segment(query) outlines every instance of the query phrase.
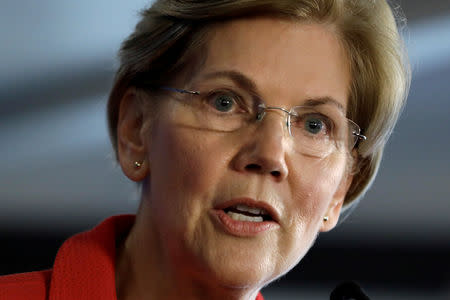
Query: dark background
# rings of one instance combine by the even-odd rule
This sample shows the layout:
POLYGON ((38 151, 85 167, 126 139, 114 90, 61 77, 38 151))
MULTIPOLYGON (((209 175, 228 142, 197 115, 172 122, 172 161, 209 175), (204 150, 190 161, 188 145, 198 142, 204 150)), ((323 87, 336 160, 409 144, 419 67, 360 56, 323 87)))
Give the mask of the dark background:
MULTIPOLYGON (((116 65, 115 55, 120 43, 131 31, 137 20, 137 11, 150 3, 144 0, 112 1, 2 0, 0 7, 0 274, 5 274, 50 268, 58 248, 65 239, 75 233, 92 227, 106 217, 114 214, 135 212, 137 205, 135 186, 128 181, 114 163, 107 136, 104 107, 116 65)), ((450 299, 450 158, 450 0, 398 1, 407 16, 409 29, 404 35, 413 65, 413 81, 408 104, 388 145, 378 178, 353 215, 332 232, 321 235, 315 245, 299 265, 290 273, 264 291, 267 299, 327 299, 333 287, 343 280, 357 280, 374 299, 450 299)))

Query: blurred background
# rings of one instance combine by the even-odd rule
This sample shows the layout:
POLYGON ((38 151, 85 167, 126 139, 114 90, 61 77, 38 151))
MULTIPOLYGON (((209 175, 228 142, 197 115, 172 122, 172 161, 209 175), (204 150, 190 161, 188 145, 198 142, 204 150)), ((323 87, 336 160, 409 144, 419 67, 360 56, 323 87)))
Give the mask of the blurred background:
MULTIPOLYGON (((151 3, 144 0, 113 1, 1 0, 0 8, 0 275, 49 268, 61 243, 72 234, 92 227, 109 215, 134 212, 137 207, 137 196, 134 185, 125 178, 114 162, 106 130, 105 104, 117 64, 116 53, 122 40, 131 32, 138 18, 138 11, 151 3)), ((386 149, 384 160, 376 182, 351 217, 334 231, 321 235, 302 263, 290 273, 263 291, 267 299, 328 299, 330 291, 341 281, 350 279, 358 281, 373 299, 450 299, 450 104, 450 0, 404 0, 395 2, 403 8, 408 20, 408 29, 405 36, 413 67, 413 81, 407 106, 386 149)))

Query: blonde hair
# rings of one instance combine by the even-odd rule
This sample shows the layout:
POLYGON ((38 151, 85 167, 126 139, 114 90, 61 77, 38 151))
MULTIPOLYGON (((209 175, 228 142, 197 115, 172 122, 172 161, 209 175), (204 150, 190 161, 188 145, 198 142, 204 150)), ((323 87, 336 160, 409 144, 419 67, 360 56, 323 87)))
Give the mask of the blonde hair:
POLYGON ((141 85, 143 81, 156 85, 172 81, 179 71, 183 70, 201 50, 207 41, 205 32, 214 24, 231 19, 264 15, 290 19, 296 21, 318 22, 333 25, 343 44, 351 63, 352 79, 347 116, 354 121, 362 128, 368 139, 357 146, 357 162, 352 183, 345 199, 344 210, 349 208, 360 199, 373 182, 380 164, 385 145, 393 129, 406 100, 410 82, 410 71, 406 52, 398 30, 406 23, 398 8, 393 10, 385 0, 209 0, 202 1, 159 0, 142 12, 142 18, 131 35, 123 43, 119 53, 120 64, 109 99, 107 111, 110 137, 114 148, 117 154, 117 127, 119 103, 127 88, 141 85))

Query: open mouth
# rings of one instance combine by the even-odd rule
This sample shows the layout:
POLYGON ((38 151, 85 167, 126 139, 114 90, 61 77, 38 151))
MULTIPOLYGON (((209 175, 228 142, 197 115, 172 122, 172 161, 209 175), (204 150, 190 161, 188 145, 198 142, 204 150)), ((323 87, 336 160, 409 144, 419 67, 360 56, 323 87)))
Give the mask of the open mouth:
POLYGON ((239 204, 223 209, 223 211, 234 220, 241 221, 258 222, 269 221, 273 221, 273 219, 269 212, 262 208, 252 207, 243 204, 239 204))
POLYGON ((247 197, 238 197, 218 204, 209 212, 213 219, 219 227, 228 234, 239 237, 254 237, 280 228, 280 216, 275 208, 268 203, 247 197))

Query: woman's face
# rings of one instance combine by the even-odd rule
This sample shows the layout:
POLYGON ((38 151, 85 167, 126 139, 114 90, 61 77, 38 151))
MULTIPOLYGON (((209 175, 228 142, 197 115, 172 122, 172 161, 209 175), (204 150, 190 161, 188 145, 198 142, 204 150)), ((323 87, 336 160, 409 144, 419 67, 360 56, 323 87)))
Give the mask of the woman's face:
MULTIPOLYGON (((319 232, 331 229, 335 225, 349 182, 346 172, 347 155, 338 151, 322 157, 307 156, 294 149, 292 139, 287 130, 285 113, 271 110, 254 129, 224 132, 196 127, 185 120, 184 105, 174 99, 184 95, 169 93, 162 104, 160 115, 146 141, 146 159, 149 169, 146 193, 139 213, 144 221, 140 227, 165 251, 168 258, 179 270, 206 280, 217 280, 227 286, 260 286, 285 273, 297 264, 311 246, 319 232), (266 223, 231 221, 231 217, 223 211, 237 204, 260 207, 272 212, 272 220, 266 223), (329 222, 323 222, 323 216, 329 216, 329 222)), ((331 98, 346 110, 350 79, 348 60, 335 34, 323 25, 297 23, 267 18, 257 18, 228 22, 215 28, 207 47, 207 56, 202 67, 178 88, 194 89, 222 85, 251 85, 268 106, 276 106, 289 109, 293 106, 305 104, 308 99, 331 98)))

